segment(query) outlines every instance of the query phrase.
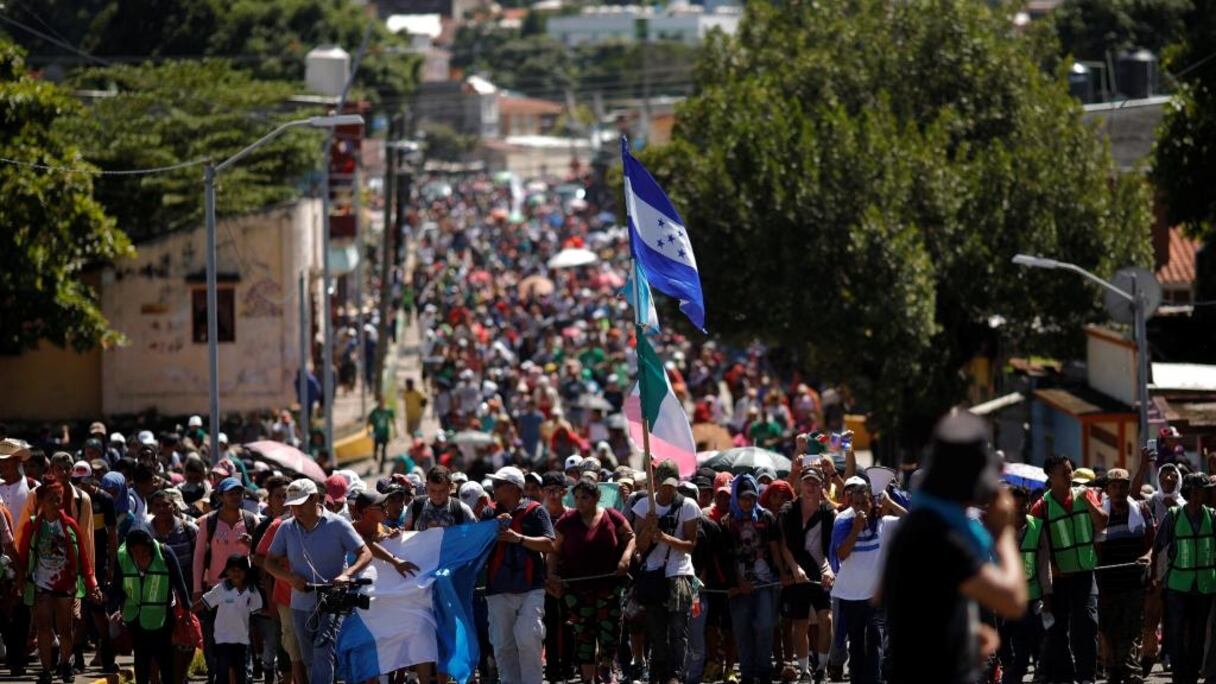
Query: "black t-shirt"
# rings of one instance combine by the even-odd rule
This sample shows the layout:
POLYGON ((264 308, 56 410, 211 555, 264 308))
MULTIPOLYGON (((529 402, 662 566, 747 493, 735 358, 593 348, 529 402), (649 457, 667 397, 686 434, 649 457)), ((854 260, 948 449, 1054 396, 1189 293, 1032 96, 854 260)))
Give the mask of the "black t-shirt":
POLYGON ((90 495, 94 533, 95 560, 94 558, 95 573, 100 577, 108 577, 109 543, 108 527, 115 527, 117 523, 116 513, 113 498, 106 492, 98 489, 90 495))
POLYGON ((985 560, 977 556, 960 533, 951 529, 937 514, 927 511, 914 511, 903 520, 891 540, 882 581, 882 594, 887 617, 891 666, 890 684, 920 684, 924 682, 943 684, 975 684, 980 662, 974 630, 979 626, 977 605, 959 593, 960 585, 980 571, 985 560))

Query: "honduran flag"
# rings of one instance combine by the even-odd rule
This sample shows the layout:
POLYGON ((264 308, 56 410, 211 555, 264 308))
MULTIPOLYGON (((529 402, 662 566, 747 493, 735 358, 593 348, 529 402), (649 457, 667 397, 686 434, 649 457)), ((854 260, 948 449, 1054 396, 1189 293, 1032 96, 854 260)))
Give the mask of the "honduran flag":
POLYGON ((627 140, 622 138, 622 158, 624 170, 624 191, 632 255, 652 287, 680 300, 680 308, 697 329, 704 331, 705 312, 700 278, 691 243, 682 219, 662 189, 644 166, 630 154, 627 140))
POLYGON ((476 579, 487 558, 499 531, 498 522, 490 521, 407 533, 380 542, 388 551, 417 565, 420 569, 414 576, 404 577, 385 561, 373 560, 369 574, 374 574, 372 601, 369 610, 357 610, 344 621, 337 642, 338 671, 343 681, 362 682, 418 663, 435 662, 438 669, 462 684, 470 679, 479 661, 479 650, 472 603, 476 579))
POLYGON ((642 449, 644 444, 642 420, 644 416, 649 426, 650 434, 649 442, 652 458, 657 462, 669 459, 675 461, 682 477, 690 477, 696 470, 696 449, 688 416, 672 389, 662 361, 645 336, 640 333, 637 337, 638 380, 630 396, 626 398, 623 409, 627 419, 630 437, 636 447, 642 449))

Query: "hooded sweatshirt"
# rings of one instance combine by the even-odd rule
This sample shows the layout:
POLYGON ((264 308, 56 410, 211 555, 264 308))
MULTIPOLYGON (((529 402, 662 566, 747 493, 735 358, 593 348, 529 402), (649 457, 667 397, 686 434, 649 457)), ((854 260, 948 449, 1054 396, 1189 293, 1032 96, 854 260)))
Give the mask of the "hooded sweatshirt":
POLYGON ((730 513, 722 518, 722 524, 729 537, 738 576, 754 584, 772 582, 778 580, 770 545, 778 540, 779 531, 774 515, 760 506, 758 499, 749 514, 744 512, 739 503, 739 495, 741 488, 758 494, 758 486, 752 475, 740 475, 732 484, 730 513))
POLYGON ((1172 488, 1168 489, 1163 486, 1150 497, 1149 502, 1154 520, 1160 521, 1164 519, 1166 513, 1171 507, 1185 505, 1186 501, 1181 494, 1181 476, 1175 464, 1165 464, 1158 469, 1158 483, 1162 482, 1161 475, 1168 469, 1173 470, 1178 476, 1172 488))

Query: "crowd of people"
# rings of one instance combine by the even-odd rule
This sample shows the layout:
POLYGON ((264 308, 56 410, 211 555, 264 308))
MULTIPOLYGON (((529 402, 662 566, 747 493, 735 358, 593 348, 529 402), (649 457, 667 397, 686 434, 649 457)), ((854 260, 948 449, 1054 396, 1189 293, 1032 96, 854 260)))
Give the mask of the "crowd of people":
MULTIPOLYGON (((409 577, 419 568, 381 543, 397 534, 497 520, 500 530, 474 597, 481 683, 798 681, 907 682, 1021 682, 1029 673, 1042 682, 1138 681, 1158 662, 1185 684, 1216 670, 1216 650, 1208 646, 1212 596, 1216 591, 1216 542, 1207 477, 1176 462, 1174 432, 1143 454, 1135 477, 1120 468, 1092 474, 1055 455, 1042 466, 1047 480, 1035 489, 999 484, 1000 460, 988 447, 981 420, 956 410, 939 423, 921 469, 901 474, 858 468, 845 418, 850 392, 807 378, 759 344, 739 350, 661 330, 653 338, 702 451, 759 446, 787 456, 790 467, 681 468, 670 460, 645 469, 623 413, 635 371, 633 314, 619 294, 629 270, 628 234, 574 193, 473 177, 432 194, 412 211, 414 266, 401 293, 422 336, 423 374, 368 415, 379 471, 372 477, 333 467, 321 441, 298 434, 290 411, 249 422, 249 432, 302 447, 324 467, 324 482, 276 468, 222 437, 214 454, 198 415, 164 433, 138 430, 129 439, 94 422, 83 441, 47 432, 25 441, 0 429, 0 583, 4 656, 13 675, 67 681, 88 668, 114 673, 118 653, 133 652, 135 681, 332 682, 342 613, 325 609, 330 588, 354 582, 375 558, 409 577), (577 261, 557 258, 573 250, 592 254, 577 261), (400 431, 409 446, 390 449, 400 431)), ((384 680, 447 681, 439 665, 423 662, 384 680)))

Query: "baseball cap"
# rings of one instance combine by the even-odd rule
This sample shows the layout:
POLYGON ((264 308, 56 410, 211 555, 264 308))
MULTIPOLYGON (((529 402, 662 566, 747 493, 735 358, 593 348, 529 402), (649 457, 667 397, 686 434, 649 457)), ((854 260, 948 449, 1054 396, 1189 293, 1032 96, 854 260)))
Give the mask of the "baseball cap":
POLYGON ((103 437, 107 434, 106 426, 101 421, 96 421, 90 424, 89 433, 91 435, 100 435, 103 437))
POLYGON ((557 471, 547 471, 541 478, 541 482, 542 488, 557 487, 567 487, 569 483, 567 477, 563 472, 557 471))
POLYGON ((451 473, 451 478, 452 482, 457 483, 461 483, 468 482, 468 478, 467 474, 461 471, 456 471, 451 473))
POLYGON ((244 489, 244 487, 240 480, 234 477, 226 477, 218 483, 215 490, 222 494, 235 489, 244 489))
POLYGON ((316 483, 309 479, 303 478, 292 481, 287 488, 287 500, 284 505, 292 506, 304 504, 310 497, 318 494, 318 489, 316 483))
POLYGON ((677 492, 689 497, 696 498, 698 495, 698 489, 696 485, 687 481, 678 483, 677 488, 677 492))
POLYGON ((334 503, 346 500, 350 485, 346 478, 338 474, 333 474, 325 481, 326 499, 327 503, 334 503))
POLYGON ((101 440, 96 438, 90 438, 85 441, 83 445, 83 449, 93 449, 99 452, 104 451, 104 446, 101 440))
POLYGON ((153 446, 157 445, 157 441, 152 432, 148 430, 143 430, 138 432, 137 436, 137 440, 140 444, 148 446, 153 446))
POLYGON ((847 490, 853 487, 860 486, 868 489, 869 485, 865 479, 859 476, 855 475, 847 479, 844 484, 844 489, 847 490))
POLYGON ((715 475, 713 483, 715 493, 724 492, 730 493, 730 485, 733 478, 730 472, 720 472, 715 475))
POLYGON ((218 442, 221 444, 228 444, 229 442, 228 436, 223 432, 219 432, 217 436, 218 442))
POLYGON ((481 499, 487 495, 484 489, 478 482, 467 482, 459 488, 458 496, 462 502, 473 509, 481 499))
POLYGON ((758 489, 755 481, 748 477, 741 477, 737 483, 736 490, 737 496, 741 497, 747 495, 754 496, 758 496, 758 489))
POLYGON ((92 466, 86 461, 82 460, 74 463, 70 472, 70 477, 73 479, 79 479, 88 478, 93 476, 92 466))
POLYGON ((382 493, 364 490, 358 493, 354 499, 355 508, 362 509, 371 506, 382 505, 387 497, 382 493))
POLYGON ((125 436, 119 432, 115 432, 110 435, 109 440, 112 443, 120 443, 125 444, 126 440, 125 436))
POLYGON ((1076 469, 1073 473, 1072 480, 1072 484, 1085 484, 1095 479, 1095 474, 1093 470, 1085 467, 1076 469))
POLYGON ((1175 426, 1167 426, 1159 429, 1159 438, 1176 438, 1182 436, 1175 426))
POLYGON ((192 428, 195 427, 202 427, 203 423, 200 415, 193 415, 189 417, 187 425, 192 428))
POLYGON ((565 460, 564 467, 565 470, 576 469, 582 465, 584 459, 578 454, 572 454, 565 460))
POLYGON ((525 482, 536 484, 538 486, 544 486, 543 480, 541 476, 534 472, 528 472, 525 476, 525 482))
POLYGON ((764 466, 757 469, 756 476, 757 481, 759 481, 765 477, 769 478, 770 483, 778 478, 775 470, 766 466, 764 466))
POLYGON ((800 480, 804 480, 813 479, 819 482, 823 483, 823 475, 820 469, 816 467, 809 467, 802 470, 800 476, 800 480))
POLYGON ((505 482, 518 486, 522 489, 524 486, 524 477, 521 471, 517 468, 513 466, 505 466, 490 476, 490 479, 496 483, 505 482))
POLYGON ((1112 468, 1106 472, 1106 479, 1108 482, 1115 481, 1130 481, 1129 473, 1126 469, 1120 468, 1112 468))

